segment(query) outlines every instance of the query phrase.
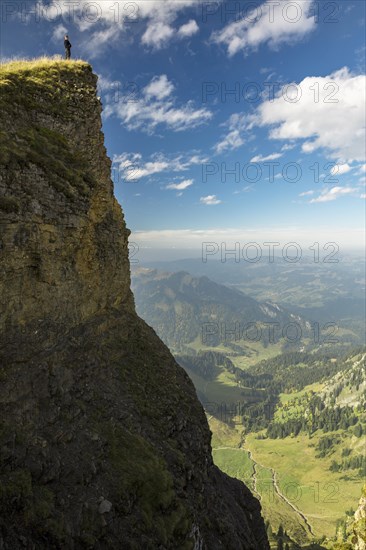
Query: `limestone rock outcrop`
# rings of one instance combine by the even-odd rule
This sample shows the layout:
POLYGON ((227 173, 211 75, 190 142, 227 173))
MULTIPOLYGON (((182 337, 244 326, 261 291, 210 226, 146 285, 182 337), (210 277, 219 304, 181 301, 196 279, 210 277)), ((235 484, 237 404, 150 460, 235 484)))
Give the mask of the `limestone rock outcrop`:
POLYGON ((352 529, 353 533, 352 541, 354 545, 355 550, 366 550, 366 484, 363 489, 361 498, 359 502, 359 505, 355 513, 355 518, 352 529))

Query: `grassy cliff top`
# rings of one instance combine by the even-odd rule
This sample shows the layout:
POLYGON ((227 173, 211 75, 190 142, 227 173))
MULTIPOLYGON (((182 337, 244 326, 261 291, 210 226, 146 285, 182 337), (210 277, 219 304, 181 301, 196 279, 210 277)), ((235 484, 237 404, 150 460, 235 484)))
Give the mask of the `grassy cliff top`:
POLYGON ((67 100, 73 93, 89 90, 91 86, 94 94, 97 78, 93 75, 91 65, 85 61, 79 60, 66 61, 56 58, 44 57, 32 60, 18 60, 0 64, 0 103, 1 111, 5 114, 12 114, 16 105, 24 107, 28 110, 41 110, 45 103, 53 110, 60 109, 60 101, 67 100))
POLYGON ((91 65, 83 60, 77 59, 68 61, 57 58, 42 57, 29 60, 15 60, 3 63, 0 63, 0 83, 2 84, 9 78, 15 75, 33 78, 40 83, 48 82, 51 77, 60 72, 80 74, 82 72, 86 70, 92 70, 91 65))

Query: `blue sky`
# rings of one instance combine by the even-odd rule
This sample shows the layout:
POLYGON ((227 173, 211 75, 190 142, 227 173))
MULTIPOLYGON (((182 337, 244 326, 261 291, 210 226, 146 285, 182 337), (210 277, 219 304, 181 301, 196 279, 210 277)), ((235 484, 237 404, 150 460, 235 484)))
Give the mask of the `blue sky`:
POLYGON ((100 93, 104 104, 103 127, 108 153, 114 162, 113 176, 116 195, 122 206, 134 240, 141 247, 200 247, 202 241, 233 242, 297 241, 306 245, 335 241, 342 247, 360 247, 363 242, 365 197, 365 112, 365 3, 358 0, 328 2, 307 0, 200 2, 196 0, 135 1, 47 1, 34 3, 35 2, 2 2, 2 58, 63 54, 63 35, 67 31, 73 44, 72 55, 91 62, 100 79, 100 93))

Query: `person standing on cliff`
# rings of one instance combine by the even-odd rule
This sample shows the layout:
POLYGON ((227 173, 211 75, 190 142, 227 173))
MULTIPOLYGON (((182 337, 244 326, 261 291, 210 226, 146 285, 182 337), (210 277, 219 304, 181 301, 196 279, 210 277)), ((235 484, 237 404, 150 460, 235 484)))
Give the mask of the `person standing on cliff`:
POLYGON ((65 59, 68 60, 71 58, 71 48, 72 46, 69 40, 69 39, 68 35, 65 35, 64 39, 65 55, 65 59))

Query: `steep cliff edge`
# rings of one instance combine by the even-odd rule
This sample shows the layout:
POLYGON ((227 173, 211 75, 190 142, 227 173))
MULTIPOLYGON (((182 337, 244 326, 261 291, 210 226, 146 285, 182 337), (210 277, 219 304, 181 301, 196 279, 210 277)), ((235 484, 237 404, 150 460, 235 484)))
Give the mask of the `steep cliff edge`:
POLYGON ((0 332, 0 550, 97 548, 150 549, 269 549, 258 502, 241 482, 227 477, 212 464, 209 427, 190 380, 152 330, 136 315, 131 291, 127 243, 129 233, 114 194, 101 126, 101 106, 96 96, 96 78, 87 62, 40 61, 11 63, 0 67, 1 140, 0 145, 0 332))
POLYGON ((365 484, 362 491, 362 495, 359 503, 358 508, 355 513, 355 520, 352 529, 353 533, 352 542, 354 545, 355 550, 366 550, 366 484, 365 484))

